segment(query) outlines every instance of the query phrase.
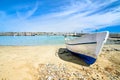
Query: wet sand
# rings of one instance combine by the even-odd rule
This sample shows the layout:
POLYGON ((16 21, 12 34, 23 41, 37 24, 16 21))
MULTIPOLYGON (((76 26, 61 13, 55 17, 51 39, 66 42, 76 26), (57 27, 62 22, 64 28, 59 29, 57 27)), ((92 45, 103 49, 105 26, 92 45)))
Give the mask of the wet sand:
POLYGON ((85 64, 81 59, 73 55, 66 50, 65 45, 59 45, 53 46, 53 45, 51 46, 0 46, 0 80, 57 80, 61 79, 66 80, 120 80, 120 45, 105 45, 102 51, 97 60, 94 64, 89 66, 90 65, 85 64))

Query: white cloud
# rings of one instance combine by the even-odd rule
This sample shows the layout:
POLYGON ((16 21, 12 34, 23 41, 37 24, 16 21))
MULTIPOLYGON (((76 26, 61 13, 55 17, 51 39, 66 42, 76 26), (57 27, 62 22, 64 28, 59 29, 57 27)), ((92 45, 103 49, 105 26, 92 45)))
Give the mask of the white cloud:
POLYGON ((23 19, 16 19, 18 18, 9 21, 8 19, 7 25, 8 24, 12 24, 12 26, 11 30, 13 28, 17 31, 42 31, 59 32, 82 31, 90 31, 106 27, 106 26, 115 25, 119 24, 120 18, 120 6, 111 11, 100 13, 98 13, 103 11, 98 11, 99 10, 108 5, 118 0, 108 0, 101 1, 95 0, 97 1, 89 0, 82 0, 80 1, 72 0, 70 4, 63 6, 59 7, 61 8, 61 11, 51 13, 37 16, 36 17, 32 17, 33 13, 34 15, 35 13, 38 8, 38 4, 37 2, 34 8, 33 8, 23 15, 22 16, 21 12, 17 12, 18 17, 23 19), (89 15, 87 14, 94 13, 95 12, 97 13, 89 15), (98 12, 96 12, 97 10, 98 12), (21 27, 22 25, 22 29, 21 27), (15 23, 17 24, 14 24, 15 23))
MULTIPOLYGON (((114 25, 119 23, 115 23, 119 20, 120 20, 120 13, 118 12, 114 12, 114 10, 110 12, 107 12, 103 14, 100 14, 99 12, 96 14, 91 15, 89 16, 85 16, 90 13, 98 10, 98 9, 103 7, 104 6, 111 4, 111 3, 115 1, 114 0, 99 2, 94 2, 96 3, 89 1, 91 0, 86 0, 88 1, 87 3, 83 2, 79 2, 73 3, 65 8, 65 6, 62 12, 53 13, 41 16, 39 16, 31 20, 29 20, 30 24, 32 22, 31 26, 32 25, 36 25, 34 26, 41 28, 45 31, 45 29, 47 29, 51 31, 76 31, 77 29, 84 30, 88 29, 93 30, 103 28, 109 25, 114 25), (85 12, 82 12, 83 11, 85 12)), ((115 9, 117 10, 120 8, 115 9)))
POLYGON ((30 17, 35 13, 38 8, 38 4, 39 6, 38 2, 37 0, 34 6, 28 5, 22 6, 20 10, 29 9, 24 12, 20 12, 19 9, 16 13, 18 17, 18 18, 23 19, 29 18, 30 17))

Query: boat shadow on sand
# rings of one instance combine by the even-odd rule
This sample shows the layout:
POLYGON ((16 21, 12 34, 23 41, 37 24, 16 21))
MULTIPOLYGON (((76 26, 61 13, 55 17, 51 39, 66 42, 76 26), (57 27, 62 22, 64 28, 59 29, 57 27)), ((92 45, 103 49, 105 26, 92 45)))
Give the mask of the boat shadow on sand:
POLYGON ((56 53, 58 53, 58 57, 63 60, 66 61, 70 62, 84 66, 89 66, 89 65, 85 63, 82 59, 79 59, 81 58, 71 53, 65 48, 59 48, 58 52, 56 53))

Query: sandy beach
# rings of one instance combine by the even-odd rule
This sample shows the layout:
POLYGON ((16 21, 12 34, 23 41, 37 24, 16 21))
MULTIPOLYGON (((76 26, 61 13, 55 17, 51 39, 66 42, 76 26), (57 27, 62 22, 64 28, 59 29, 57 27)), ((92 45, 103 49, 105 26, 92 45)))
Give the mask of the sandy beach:
POLYGON ((65 45, 53 45, 51 46, 0 46, 0 80, 120 80, 120 45, 105 45, 102 51, 97 60, 94 64, 89 66, 86 64, 79 58, 66 51, 65 45))

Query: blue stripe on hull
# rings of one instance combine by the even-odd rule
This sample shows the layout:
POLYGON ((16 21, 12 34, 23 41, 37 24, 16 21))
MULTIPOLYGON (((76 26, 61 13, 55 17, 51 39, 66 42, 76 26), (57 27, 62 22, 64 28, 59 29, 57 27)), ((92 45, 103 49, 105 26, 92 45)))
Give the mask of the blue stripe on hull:
POLYGON ((67 43, 67 45, 75 45, 86 44, 96 44, 98 42, 87 42, 85 43, 79 43, 71 44, 67 43))
POLYGON ((86 63, 89 65, 93 64, 94 62, 95 64, 96 59, 92 57, 86 55, 73 52, 69 50, 68 51, 75 55, 79 57, 86 63))

